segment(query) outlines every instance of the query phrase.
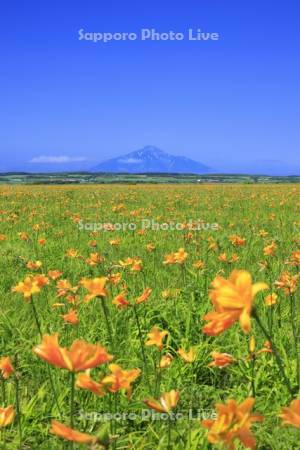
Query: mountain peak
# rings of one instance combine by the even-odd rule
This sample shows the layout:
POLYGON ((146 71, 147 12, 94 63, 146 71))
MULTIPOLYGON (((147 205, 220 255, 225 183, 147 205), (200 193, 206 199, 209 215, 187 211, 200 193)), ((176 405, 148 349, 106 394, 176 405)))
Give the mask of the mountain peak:
POLYGON ((95 172, 107 172, 116 173, 120 172, 127 173, 193 173, 197 174, 210 172, 210 168, 199 162, 194 161, 186 157, 172 155, 152 145, 148 145, 143 148, 119 157, 108 160, 101 163, 91 170, 95 172))
POLYGON ((167 153, 157 147, 153 145, 148 145, 139 150, 138 151, 144 154, 146 153, 162 154, 163 154, 167 153))

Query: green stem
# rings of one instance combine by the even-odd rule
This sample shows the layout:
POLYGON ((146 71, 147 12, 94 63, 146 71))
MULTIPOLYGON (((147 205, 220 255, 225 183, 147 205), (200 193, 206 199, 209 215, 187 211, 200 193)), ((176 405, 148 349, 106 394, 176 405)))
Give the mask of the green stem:
MULTIPOLYGON (((70 427, 73 428, 74 428, 74 402, 75 384, 75 373, 73 372, 71 372, 71 386, 70 405, 70 427)), ((70 445, 70 449, 72 450, 73 448, 73 442, 71 442, 70 445)))
POLYGON ((30 305, 31 303, 33 313, 35 320, 38 331, 41 339, 42 339, 42 332, 41 327, 38 316, 37 312, 33 298, 33 296, 31 296, 30 305))
MULTIPOLYGON (((54 398, 59 414, 62 415, 61 412, 60 406, 59 405, 55 388, 54 383, 52 377, 51 370, 49 366, 47 366, 48 375, 50 383, 54 398)), ((30 302, 32 306, 32 309, 35 320, 39 335, 42 341, 43 335, 40 323, 34 301, 33 300, 33 296, 31 296, 31 300, 30 302)))
POLYGON ((2 401, 4 406, 6 403, 6 392, 5 381, 3 377, 2 380, 2 401))
POLYGON ((168 422, 168 441, 167 448, 168 450, 172 450, 171 443, 171 418, 169 415, 168 422))
POLYGON ((5 427, 3 427, 1 431, 1 441, 3 444, 2 449, 5 450, 6 450, 6 438, 5 427))
POLYGON ((107 308, 106 302, 104 297, 101 297, 101 302, 103 313, 105 320, 107 331, 107 341, 111 343, 112 350, 114 353, 114 344, 113 333, 111 325, 109 318, 109 314, 107 308))
POLYGON ((155 362, 155 372, 156 376, 155 389, 155 396, 156 398, 159 394, 160 388, 161 374, 161 370, 159 366, 160 361, 161 359, 162 353, 160 350, 159 355, 157 362, 155 362))
POLYGON ((276 347, 275 346, 273 342, 272 338, 262 323, 255 309, 254 309, 252 313, 253 318, 256 320, 257 324, 265 336, 267 340, 271 343, 271 347, 280 373, 289 392, 289 393, 293 399, 293 390, 292 390, 290 382, 285 373, 285 371, 280 357, 276 347))
POLYGON ((136 305, 134 305, 133 308, 135 316, 136 324, 137 324, 138 332, 140 343, 141 352, 143 361, 145 374, 147 379, 148 379, 148 370, 146 357, 144 348, 143 337, 141 329, 141 327, 138 314, 137 311, 136 305))
MULTIPOLYGON (((21 409, 20 404, 19 385, 19 377, 17 373, 15 375, 15 380, 16 400, 16 405, 17 421, 18 425, 19 443, 19 449, 21 450, 22 446, 22 426, 21 409)), ((16 356, 15 363, 15 368, 17 371, 17 358, 16 356)))
POLYGON ((252 395, 255 399, 256 395, 255 384, 255 355, 252 355, 251 366, 251 379, 252 391, 252 395))
POLYGON ((295 317, 295 308, 294 299, 292 294, 290 294, 290 308, 291 320, 293 337, 296 355, 296 362, 297 368, 296 366, 297 376, 297 387, 299 391, 300 385, 300 365, 298 349, 298 336, 296 328, 295 317))

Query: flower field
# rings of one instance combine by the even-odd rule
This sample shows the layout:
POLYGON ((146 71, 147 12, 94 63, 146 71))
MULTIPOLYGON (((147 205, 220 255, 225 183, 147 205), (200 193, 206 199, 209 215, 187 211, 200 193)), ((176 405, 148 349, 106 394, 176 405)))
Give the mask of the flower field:
POLYGON ((300 185, 119 185, 46 186, 0 186, 0 261, 0 339, 0 428, 2 449, 46 450, 67 449, 162 449, 188 450, 257 448, 263 450, 300 449, 300 339, 299 288, 300 241, 299 226, 300 185))

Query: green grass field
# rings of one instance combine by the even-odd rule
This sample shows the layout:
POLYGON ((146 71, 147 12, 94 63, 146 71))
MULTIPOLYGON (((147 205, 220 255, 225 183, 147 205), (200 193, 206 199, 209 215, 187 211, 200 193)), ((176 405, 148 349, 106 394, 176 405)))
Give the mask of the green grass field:
MULTIPOLYGON (((99 443, 83 445, 62 439, 49 431, 52 418, 83 433, 97 437, 111 449, 148 449, 201 450, 224 447, 210 443, 202 419, 215 417, 215 403, 224 403, 228 398, 240 402, 250 397, 255 397, 254 411, 264 416, 264 420, 251 426, 260 450, 300 449, 300 430, 296 427, 283 425, 278 413, 298 396, 300 350, 298 346, 300 323, 298 291, 289 293, 275 285, 284 271, 293 276, 299 273, 299 184, 157 185, 90 185, 77 186, 1 186, 0 201, 1 218, 0 231, 0 295, 1 357, 10 357, 14 370, 10 377, 1 381, 0 406, 13 405, 16 415, 11 424, 2 428, 1 449, 55 450, 59 449, 102 448, 99 443), (113 362, 126 370, 138 368, 142 371, 133 383, 131 396, 122 389, 114 393, 105 385, 105 395, 98 396, 88 390, 76 388, 72 395, 72 372, 49 364, 31 350, 41 343, 41 335, 59 333, 61 346, 69 348, 73 341, 79 338, 93 344, 100 343, 114 356, 113 362), (227 278, 234 269, 248 271, 256 282, 266 282, 270 289, 260 291, 254 298, 255 311, 272 339, 272 352, 259 352, 267 339, 252 316, 250 333, 244 333, 238 321, 217 336, 210 336, 202 330, 206 322, 203 318, 213 307, 209 294, 211 283, 217 275, 227 278), (151 416, 159 413, 143 403, 145 399, 156 398, 173 389, 179 392, 179 401, 172 411, 179 415, 176 421, 171 415, 151 416), (28 276, 47 275, 49 283, 26 300, 20 293, 11 290, 28 276), (160 224, 171 222, 185 224, 191 221, 203 221, 200 230, 181 230, 141 228, 145 219, 160 224), (106 294, 86 301, 87 290, 80 280, 106 277, 106 294), (149 332, 155 326, 168 332, 161 348, 145 344, 149 332), (235 359, 224 368, 208 366, 213 361, 211 352, 228 353, 235 359), (164 264, 166 255, 177 253, 181 247, 187 252, 182 261, 164 264), (178 349, 194 350, 195 360, 187 364, 178 353, 178 349), (61 317, 72 310, 76 311, 79 324, 68 323, 61 317), (129 304, 120 309, 112 301, 122 292, 129 304), (147 301, 135 304, 136 300, 148 286, 152 291, 147 301), (290 384, 290 392, 277 365, 276 350, 284 373, 290 384), (274 305, 268 306, 264 299, 274 292, 278 296, 274 305), (73 288, 57 289, 58 280, 68 280, 73 288), (53 281, 47 272, 59 270, 62 276, 53 281), (100 230, 100 224, 113 224, 117 230, 100 230), (255 337, 255 350, 249 351, 250 336, 255 337), (112 420, 104 420, 103 414, 112 414, 112 420)), ((107 363, 90 370, 90 376, 99 383, 110 371, 107 363)), ((234 448, 244 448, 236 439, 234 448)))

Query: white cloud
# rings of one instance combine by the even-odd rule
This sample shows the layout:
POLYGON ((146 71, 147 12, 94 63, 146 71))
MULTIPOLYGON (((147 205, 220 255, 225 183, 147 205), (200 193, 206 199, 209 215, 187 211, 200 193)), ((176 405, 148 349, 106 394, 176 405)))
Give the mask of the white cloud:
POLYGON ((42 155, 42 156, 35 157, 28 162, 33 163, 50 163, 59 164, 63 163, 80 162, 86 161, 86 157, 80 157, 60 156, 46 156, 42 155))

